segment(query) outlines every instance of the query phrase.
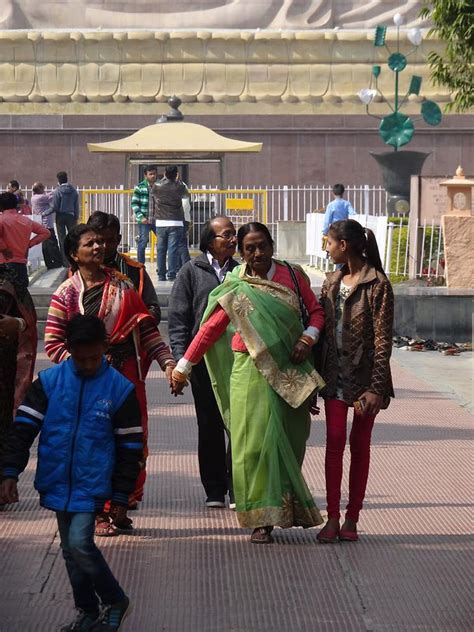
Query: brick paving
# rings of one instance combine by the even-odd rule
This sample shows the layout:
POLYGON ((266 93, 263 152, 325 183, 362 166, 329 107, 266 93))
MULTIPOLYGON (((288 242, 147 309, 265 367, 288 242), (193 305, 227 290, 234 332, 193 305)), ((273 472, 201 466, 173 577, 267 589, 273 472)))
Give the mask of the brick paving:
MULTIPOLYGON (((470 501, 472 497, 471 415, 440 389, 393 362, 397 398, 388 410, 381 413, 374 429, 371 473, 365 507, 360 518, 360 542, 331 545, 316 544, 316 529, 275 530, 275 545, 259 547, 248 544, 248 532, 239 528, 233 511, 206 509, 197 467, 195 418, 189 392, 177 401, 169 395, 161 371, 152 371, 147 382, 150 407, 150 456, 145 503, 133 516, 136 528, 133 534, 98 541, 100 546, 133 601, 133 611, 123 628, 124 632, 253 632, 299 630, 306 631, 455 632, 473 629, 470 588, 472 562, 470 501)), ((0 512, 0 632, 50 632, 71 618, 72 602, 52 513, 40 508, 32 484, 35 461, 33 454, 20 487, 21 502, 0 512)), ((304 469, 310 486, 320 506, 324 508, 324 418, 313 422, 304 469)), ((48 365, 42 353, 37 368, 48 365)))

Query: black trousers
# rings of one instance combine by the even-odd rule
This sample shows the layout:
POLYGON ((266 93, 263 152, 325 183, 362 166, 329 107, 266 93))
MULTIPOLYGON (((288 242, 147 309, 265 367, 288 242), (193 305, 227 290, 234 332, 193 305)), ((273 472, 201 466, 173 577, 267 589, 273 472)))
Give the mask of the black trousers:
POLYGON ((64 267, 69 267, 70 264, 66 257, 64 253, 64 240, 68 232, 78 223, 74 215, 69 213, 63 212, 56 212, 56 227, 59 243, 61 253, 64 267))
POLYGON ((204 359, 194 367, 190 378, 198 424, 198 457, 201 481, 208 497, 213 498, 219 498, 226 495, 231 486, 231 471, 230 440, 226 451, 226 431, 214 394, 204 359))
POLYGON ((43 257, 46 267, 50 269, 62 267, 62 258, 58 243, 54 229, 49 229, 51 237, 42 242, 42 249, 43 257))

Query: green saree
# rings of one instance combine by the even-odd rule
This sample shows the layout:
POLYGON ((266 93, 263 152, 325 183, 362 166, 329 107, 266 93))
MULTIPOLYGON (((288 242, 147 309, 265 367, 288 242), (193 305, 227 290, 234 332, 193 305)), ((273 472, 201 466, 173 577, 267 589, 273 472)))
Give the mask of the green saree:
POLYGON ((302 331, 298 300, 294 292, 282 285, 245 274, 245 266, 240 266, 227 275, 225 282, 210 294, 208 307, 203 317, 204 323, 219 303, 232 322, 225 333, 206 354, 205 358, 218 404, 231 436, 233 468, 233 483, 238 521, 242 527, 254 528, 267 525, 312 527, 322 523, 322 519, 301 472, 310 425, 308 400, 313 393, 324 386, 324 382, 308 361, 296 366, 290 362, 291 351, 302 331), (235 329, 239 332, 249 353, 231 352, 230 338, 235 329))

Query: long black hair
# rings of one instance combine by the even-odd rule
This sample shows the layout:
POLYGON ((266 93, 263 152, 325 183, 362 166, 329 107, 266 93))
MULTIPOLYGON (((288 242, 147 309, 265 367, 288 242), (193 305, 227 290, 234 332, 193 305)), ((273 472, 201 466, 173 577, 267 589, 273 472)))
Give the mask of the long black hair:
POLYGON ((237 235, 238 249, 241 254, 243 251, 243 241, 246 235, 252 232, 259 232, 264 234, 267 239, 269 244, 273 247, 274 243, 273 239, 267 226, 259 222, 251 222, 241 226, 238 231, 237 235))
POLYGON ((355 256, 367 261, 367 263, 382 273, 385 274, 381 260, 375 236, 372 230, 368 228, 364 228, 359 222, 351 219, 337 221, 332 223, 329 229, 329 233, 338 241, 344 240, 350 245, 351 251, 355 256))

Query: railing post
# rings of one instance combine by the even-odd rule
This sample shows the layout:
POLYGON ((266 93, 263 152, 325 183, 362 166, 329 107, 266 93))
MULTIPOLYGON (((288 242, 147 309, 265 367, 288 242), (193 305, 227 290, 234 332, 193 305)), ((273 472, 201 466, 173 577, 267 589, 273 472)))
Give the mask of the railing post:
POLYGON ((288 205, 289 201, 288 192, 288 186, 284 184, 283 189, 283 220, 287 222, 289 218, 288 213, 288 205))
POLYGON ((393 240, 394 228, 395 224, 392 222, 388 222, 387 244, 386 248, 385 269, 387 276, 390 276, 391 259, 392 253, 393 240))

